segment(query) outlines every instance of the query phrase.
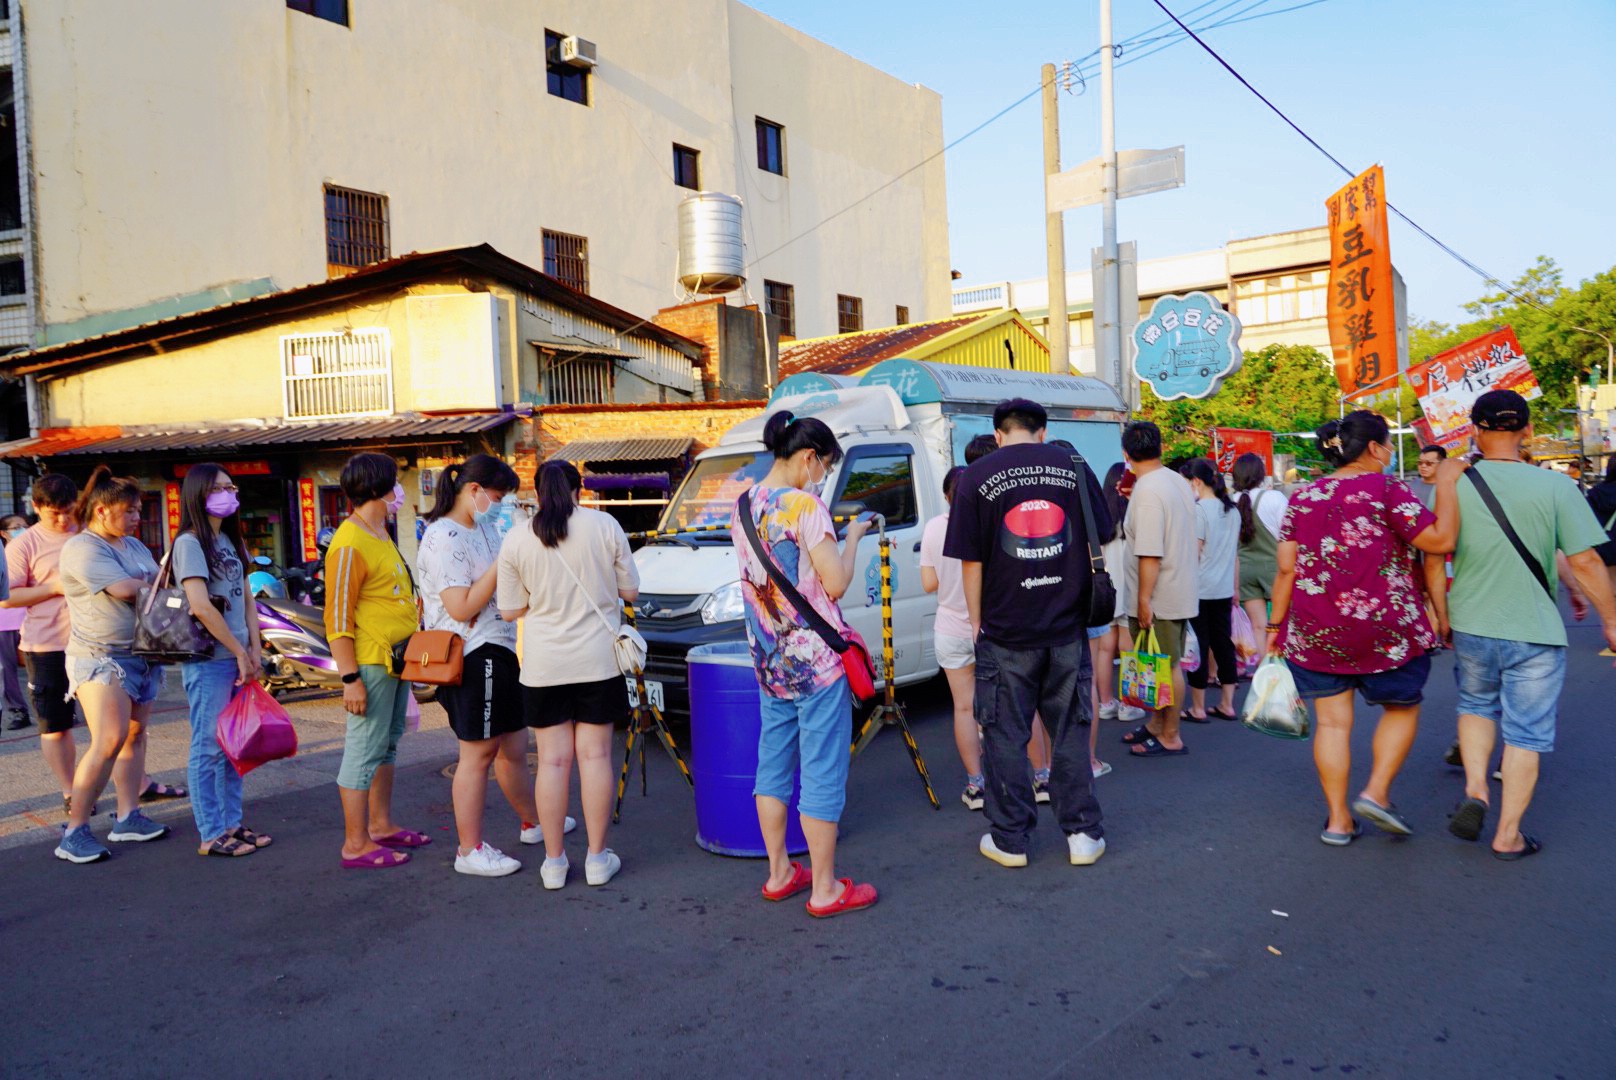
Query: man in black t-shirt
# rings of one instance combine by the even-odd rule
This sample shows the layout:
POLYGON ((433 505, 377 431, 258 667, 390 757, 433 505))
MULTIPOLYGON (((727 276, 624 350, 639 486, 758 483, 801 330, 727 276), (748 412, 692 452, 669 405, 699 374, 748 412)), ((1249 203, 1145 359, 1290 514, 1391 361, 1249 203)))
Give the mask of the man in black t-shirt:
POLYGON ((1036 803, 1026 755, 1034 714, 1041 714, 1053 741, 1050 795, 1074 865, 1092 865, 1105 851, 1100 809, 1093 792, 1086 726, 1091 723, 1090 688, 1092 677, 1085 631, 1091 581, 1090 560, 1078 483, 1085 485, 1098 536, 1110 535, 1111 524, 1098 480, 1078 454, 1043 443, 1048 416, 1042 405, 1013 398, 995 408, 994 423, 999 449, 970 466, 957 482, 944 555, 962 560, 966 601, 977 637, 975 714, 983 733, 983 762, 987 786, 984 809, 992 827, 979 843, 981 853, 1006 867, 1026 866, 1028 836, 1036 821, 1036 803))

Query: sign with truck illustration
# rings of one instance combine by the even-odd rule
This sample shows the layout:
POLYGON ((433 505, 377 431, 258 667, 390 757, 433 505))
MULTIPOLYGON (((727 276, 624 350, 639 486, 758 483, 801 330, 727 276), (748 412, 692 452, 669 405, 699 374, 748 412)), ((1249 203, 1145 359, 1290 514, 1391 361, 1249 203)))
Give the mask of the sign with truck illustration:
POLYGON ((1156 299, 1149 317, 1137 325, 1132 336, 1137 349, 1133 366, 1138 379, 1150 385, 1154 393, 1163 400, 1209 397, 1216 392, 1224 380, 1238 371, 1244 357, 1238 345, 1241 323, 1211 296, 1197 290, 1184 296, 1168 295, 1156 299))

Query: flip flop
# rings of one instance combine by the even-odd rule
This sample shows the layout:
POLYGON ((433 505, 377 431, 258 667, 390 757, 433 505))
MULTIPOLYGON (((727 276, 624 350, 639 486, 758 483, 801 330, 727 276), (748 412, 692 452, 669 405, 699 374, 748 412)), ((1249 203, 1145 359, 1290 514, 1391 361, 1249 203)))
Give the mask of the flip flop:
POLYGON ((1180 756, 1188 754, 1189 748, 1182 746, 1176 749, 1166 748, 1156 737, 1152 736, 1135 745, 1130 751, 1131 756, 1141 758, 1165 756, 1180 756))
POLYGON ((410 849, 424 847, 432 842, 431 838, 423 834, 406 829, 402 829, 383 837, 372 837, 374 842, 388 848, 403 849, 410 849))
POLYGON ((1485 820, 1488 809, 1488 804, 1480 800, 1468 797, 1460 802, 1449 818, 1448 831, 1460 839, 1473 842, 1479 839, 1485 820))
POLYGON ((1185 721, 1201 724, 1206 724, 1210 723, 1210 715, 1207 715, 1198 717, 1187 711, 1181 713, 1181 719, 1185 721))
POLYGON ((1093 780, 1109 774, 1114 770, 1111 764, 1101 761, 1091 766, 1092 776, 1093 780))
POLYGON ((1220 708, 1207 709, 1209 717, 1213 717, 1225 721, 1234 721, 1238 719, 1236 715, 1222 711, 1220 708))
POLYGON ((1148 730, 1148 722, 1140 724, 1126 733, 1121 738, 1121 742, 1128 745, 1140 744, 1154 735, 1148 730))
POLYGON ((826 918, 870 907, 878 901, 878 893, 874 886, 864 883, 855 884, 850 878, 839 879, 843 887, 841 895, 832 904, 822 907, 816 907, 811 901, 804 905, 808 913, 815 918, 826 918))
POLYGON ((1412 836, 1413 830, 1400 815, 1394 805, 1382 805, 1364 796, 1360 795, 1352 804, 1352 811, 1368 819, 1381 830, 1396 835, 1412 836))
POLYGON ((791 862, 792 876, 786 887, 778 891, 771 891, 766 881, 761 890, 762 898, 768 901, 777 902, 785 900, 812 886, 812 873, 799 862, 791 862))
POLYGON ((1522 839, 1525 847, 1518 851, 1507 852, 1493 851, 1493 857, 1501 861, 1517 861, 1538 853, 1542 849, 1539 841, 1528 835, 1522 833, 1522 839))
POLYGON ((153 781, 151 785, 142 791, 138 800, 143 803, 166 799, 184 798, 188 796, 187 789, 153 781))
POLYGON ((352 858, 342 857, 341 866, 346 869, 381 869, 399 866, 409 862, 411 857, 406 853, 383 848, 378 848, 364 855, 352 858))
POLYGON ((1328 818, 1319 837, 1322 843, 1332 846, 1346 846, 1363 835, 1362 824, 1354 819, 1352 831, 1348 833, 1335 832, 1328 830, 1328 818))

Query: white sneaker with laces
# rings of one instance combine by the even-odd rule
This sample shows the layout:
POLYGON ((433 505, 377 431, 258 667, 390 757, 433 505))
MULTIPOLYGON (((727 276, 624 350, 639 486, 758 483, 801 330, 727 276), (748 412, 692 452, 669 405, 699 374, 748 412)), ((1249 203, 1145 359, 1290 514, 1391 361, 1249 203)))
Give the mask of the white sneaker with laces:
POLYGON ((1024 867, 1028 865, 1027 855, 1023 853, 1009 853, 999 849, 994 841, 991 833, 987 833, 982 836, 979 846, 979 851, 985 856, 1002 866, 1013 868, 1024 867))
MULTIPOLYGON (((537 845, 543 843, 543 837, 542 826, 536 824, 520 830, 520 842, 526 845, 537 845)), ((571 834, 577 828, 577 822, 572 816, 565 816, 563 834, 571 834)))
POLYGON ((1120 703, 1115 700, 1104 702, 1099 705, 1097 715, 1099 720, 1115 720, 1117 717, 1120 703))
POLYGON ((1104 853, 1107 846, 1104 839, 1093 839, 1085 833, 1068 834, 1069 860, 1072 865, 1081 866, 1093 865, 1104 853))
POLYGON ((610 849, 605 849, 598 855, 587 855, 585 865, 586 883, 591 886, 601 886, 606 884, 621 870, 621 859, 610 849))
POLYGON ((568 858, 564 855, 556 859, 546 858, 542 864, 540 870, 541 882, 546 890, 559 890, 565 885, 570 867, 568 858))
POLYGON ((484 842, 465 855, 457 854, 454 865, 456 872, 473 876, 494 877, 502 877, 513 873, 520 869, 521 863, 484 842))
POLYGON ((1120 702, 1116 719, 1126 723, 1137 723, 1146 719, 1147 715, 1146 710, 1120 702))

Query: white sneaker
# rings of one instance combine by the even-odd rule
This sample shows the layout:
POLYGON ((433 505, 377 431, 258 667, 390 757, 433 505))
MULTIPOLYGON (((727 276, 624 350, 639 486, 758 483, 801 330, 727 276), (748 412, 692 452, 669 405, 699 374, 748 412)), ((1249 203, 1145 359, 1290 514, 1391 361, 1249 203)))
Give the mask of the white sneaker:
POLYGON ((990 832, 983 835, 979 845, 979 851, 985 856, 1002 866, 1010 868, 1024 867, 1028 865, 1028 860, 1025 853, 1016 854, 1005 852, 998 848, 990 832))
POLYGON ((513 873, 520 869, 521 863, 484 842, 467 854, 463 855, 457 854, 454 865, 456 872, 473 876, 494 877, 502 877, 513 873))
POLYGON ((1120 702, 1116 718, 1123 723, 1137 723, 1145 720, 1148 714, 1143 709, 1120 702))
POLYGON ((585 872, 587 885, 600 886, 607 884, 621 869, 621 859, 610 849, 605 849, 601 854, 586 856, 585 872))
POLYGON ((1104 839, 1094 839, 1082 832, 1068 835, 1069 860, 1072 865, 1083 866, 1092 865, 1105 853, 1106 843, 1104 839))
MULTIPOLYGON (((536 824, 530 827, 520 829, 520 842, 527 845, 537 845, 543 843, 542 826, 536 824)), ((577 822, 572 816, 565 816, 564 821, 564 834, 571 834, 577 828, 577 822)))
POLYGON ((1113 700, 1099 704, 1097 715, 1099 720, 1114 720, 1117 718, 1120 702, 1113 700))
POLYGON ((570 867, 567 857, 564 855, 554 860, 546 858, 541 865, 540 874, 543 887, 547 890, 559 890, 565 885, 570 867))

